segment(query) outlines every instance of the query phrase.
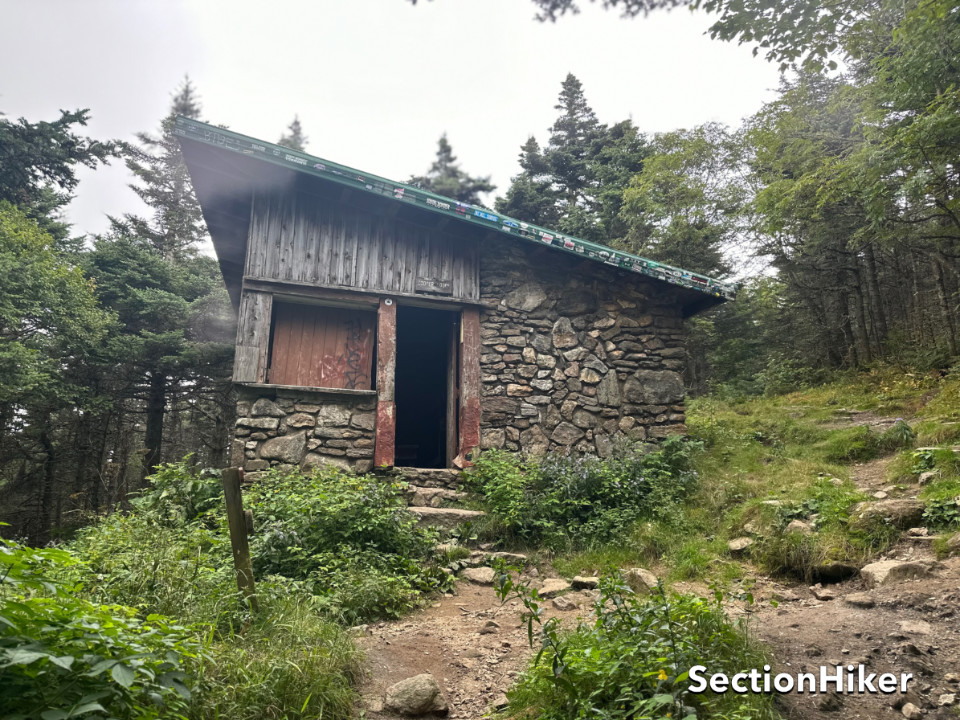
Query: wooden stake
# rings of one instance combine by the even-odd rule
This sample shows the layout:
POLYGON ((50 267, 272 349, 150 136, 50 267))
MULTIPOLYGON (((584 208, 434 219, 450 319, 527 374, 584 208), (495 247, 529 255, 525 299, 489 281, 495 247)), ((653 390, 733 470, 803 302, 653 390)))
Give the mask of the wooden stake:
POLYGON ((227 515, 238 589, 242 592, 252 611, 256 614, 259 609, 255 589, 252 565, 247 538, 247 526, 242 505, 241 484, 241 472, 238 468, 232 467, 222 470, 222 481, 227 511, 227 515))

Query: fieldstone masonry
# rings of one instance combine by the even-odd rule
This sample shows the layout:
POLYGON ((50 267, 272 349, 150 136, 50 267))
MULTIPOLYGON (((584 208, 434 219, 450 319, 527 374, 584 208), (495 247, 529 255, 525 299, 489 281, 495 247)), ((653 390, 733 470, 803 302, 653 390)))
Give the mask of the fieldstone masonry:
POLYGON ((481 313, 481 447, 538 454, 571 448, 578 452, 609 456, 618 435, 638 440, 657 440, 671 433, 684 431, 683 385, 681 375, 684 355, 682 315, 671 287, 624 273, 601 269, 594 265, 498 240, 484 245, 481 253, 480 284, 484 309, 481 313))
MULTIPOLYGON (((493 238, 480 247, 481 315, 481 449, 496 448, 535 455, 567 449, 609 457, 618 437, 653 442, 675 432, 684 432, 683 384, 680 374, 685 356, 682 317, 675 290, 668 285, 543 250, 493 238)), ((326 463, 363 473, 373 469, 376 414, 376 396, 245 387, 239 387, 233 462, 244 467, 249 480, 270 467, 289 468, 326 463)), ((425 486, 448 486, 448 477, 425 478, 425 486)))
POLYGON ((376 399, 371 395, 359 396, 299 391, 258 389, 239 387, 238 391, 237 416, 232 464, 244 466, 246 480, 255 480, 258 473, 272 467, 289 469, 325 463, 362 473, 369 472, 373 466, 375 415, 376 399))

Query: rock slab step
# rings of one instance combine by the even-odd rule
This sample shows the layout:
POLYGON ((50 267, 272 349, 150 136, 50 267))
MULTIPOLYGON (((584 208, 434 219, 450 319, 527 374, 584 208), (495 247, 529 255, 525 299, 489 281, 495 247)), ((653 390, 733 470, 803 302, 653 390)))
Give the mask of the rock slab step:
POLYGON ((872 588, 912 579, 925 578, 932 575, 928 563, 908 561, 886 560, 869 564, 861 569, 861 574, 868 588, 872 588))
POLYGON ((434 526, 446 529, 451 529, 466 521, 474 521, 484 516, 485 512, 453 508, 414 507, 408 509, 419 518, 419 524, 426 526, 434 526))

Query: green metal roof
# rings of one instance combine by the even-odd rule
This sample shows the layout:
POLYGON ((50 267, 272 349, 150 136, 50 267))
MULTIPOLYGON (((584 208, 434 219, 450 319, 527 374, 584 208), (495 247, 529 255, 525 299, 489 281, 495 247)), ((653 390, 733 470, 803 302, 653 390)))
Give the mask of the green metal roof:
POLYGON ((738 285, 647 259, 501 215, 486 208, 453 200, 407 184, 393 181, 202 122, 180 116, 176 118, 174 133, 180 137, 238 153, 351 188, 414 206, 430 212, 464 221, 506 234, 521 240, 551 247, 558 250, 724 299, 734 299, 738 285))

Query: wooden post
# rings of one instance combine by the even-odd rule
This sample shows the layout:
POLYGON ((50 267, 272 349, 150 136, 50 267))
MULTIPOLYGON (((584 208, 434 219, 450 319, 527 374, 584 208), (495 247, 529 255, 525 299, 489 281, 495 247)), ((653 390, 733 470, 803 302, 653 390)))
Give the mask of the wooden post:
POLYGON ((375 437, 374 463, 376 467, 393 467, 395 460, 395 439, 396 417, 395 392, 397 306, 391 298, 381 299, 378 311, 377 336, 377 367, 376 376, 378 396, 375 437))
POLYGON ((222 480, 235 569, 238 588, 243 594, 254 614, 259 611, 255 588, 252 565, 247 538, 247 526, 242 505, 241 486, 241 474, 238 468, 233 467, 222 470, 222 480))
POLYGON ((464 308, 461 316, 460 387, 460 452, 455 462, 456 467, 464 467, 471 463, 467 456, 472 454, 480 444, 480 421, 481 417, 480 402, 480 325, 479 310, 475 308, 464 308))

